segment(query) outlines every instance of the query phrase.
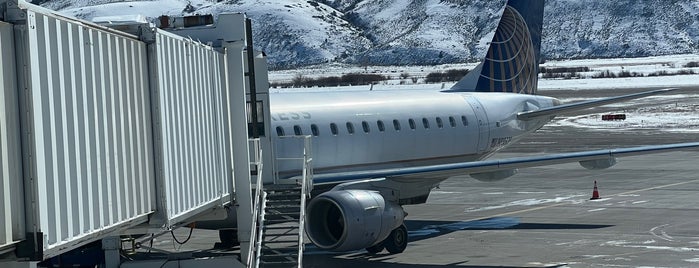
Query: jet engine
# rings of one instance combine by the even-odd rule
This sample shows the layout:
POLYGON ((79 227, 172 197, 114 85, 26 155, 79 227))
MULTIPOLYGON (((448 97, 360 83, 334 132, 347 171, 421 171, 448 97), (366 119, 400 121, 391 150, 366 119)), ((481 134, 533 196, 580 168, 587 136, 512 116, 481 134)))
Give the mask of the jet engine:
POLYGON ((405 213, 399 205, 387 202, 379 192, 366 190, 338 190, 324 193, 311 200, 307 208, 306 232, 311 241, 317 246, 325 250, 340 251, 346 251, 362 249, 375 245, 387 238, 392 231, 403 224, 405 213))
POLYGON ((617 163, 616 158, 612 157, 609 157, 609 158, 580 161, 580 165, 587 169, 594 170, 599 170, 608 168, 615 165, 617 163))

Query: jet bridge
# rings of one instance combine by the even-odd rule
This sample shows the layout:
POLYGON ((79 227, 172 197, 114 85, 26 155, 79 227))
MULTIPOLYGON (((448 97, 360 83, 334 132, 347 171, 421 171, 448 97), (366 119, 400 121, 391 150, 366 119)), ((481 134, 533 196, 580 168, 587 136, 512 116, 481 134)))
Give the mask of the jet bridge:
MULTIPOLYGON (((29 267, 79 248, 101 242, 106 267, 125 265, 119 256, 122 246, 119 237, 126 234, 150 234, 154 237, 198 220, 223 218, 234 204, 236 209, 241 250, 241 258, 210 258, 208 264, 242 267, 249 263, 250 239, 254 225, 251 174, 257 176, 260 189, 263 182, 274 182, 274 162, 269 126, 269 99, 264 54, 252 51, 249 24, 243 14, 221 14, 217 23, 226 27, 200 26, 212 22, 204 18, 197 24, 188 19, 181 26, 175 17, 171 25, 161 29, 141 20, 112 18, 93 23, 67 17, 20 0, 0 0, 0 49, 3 55, 0 70, 0 189, 2 196, 0 203, 0 266, 29 267), (251 152, 259 155, 251 169, 251 152), (251 137, 259 146, 250 146, 251 137)), ((179 265, 201 265, 202 260, 178 261, 179 265)), ((145 262, 133 266, 165 265, 158 262, 145 262)), ((135 246, 146 244, 132 241, 135 246)), ((158 22, 170 21, 165 17, 158 22)))

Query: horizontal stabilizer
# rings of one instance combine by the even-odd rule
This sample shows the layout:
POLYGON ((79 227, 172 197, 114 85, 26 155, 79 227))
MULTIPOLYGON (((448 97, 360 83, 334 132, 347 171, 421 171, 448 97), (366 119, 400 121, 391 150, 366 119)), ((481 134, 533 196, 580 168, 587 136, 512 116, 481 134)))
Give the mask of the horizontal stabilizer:
POLYGON ((614 97, 593 100, 574 103, 565 104, 537 110, 522 112, 517 115, 517 119, 525 121, 535 119, 541 117, 555 116, 604 105, 614 103, 661 94, 667 93, 678 89, 676 88, 665 88, 667 89, 662 89, 614 97))

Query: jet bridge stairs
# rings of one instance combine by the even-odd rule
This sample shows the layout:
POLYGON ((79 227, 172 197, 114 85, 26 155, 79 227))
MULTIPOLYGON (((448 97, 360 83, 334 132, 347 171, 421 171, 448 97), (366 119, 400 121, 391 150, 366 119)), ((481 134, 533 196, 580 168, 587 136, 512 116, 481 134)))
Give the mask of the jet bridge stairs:
MULTIPOLYGON (((300 163, 302 172, 296 179, 284 180, 284 183, 262 184, 262 174, 257 174, 257 186, 255 191, 253 216, 255 220, 252 227, 250 258, 248 267, 302 267, 302 262, 304 246, 304 232, 306 200, 310 198, 310 193, 312 189, 312 160, 310 146, 311 136, 290 136, 283 139, 294 139, 303 143, 303 150, 300 156, 294 157, 277 158, 277 162, 292 161, 300 163)), ((256 170, 263 170, 259 165, 256 170)))

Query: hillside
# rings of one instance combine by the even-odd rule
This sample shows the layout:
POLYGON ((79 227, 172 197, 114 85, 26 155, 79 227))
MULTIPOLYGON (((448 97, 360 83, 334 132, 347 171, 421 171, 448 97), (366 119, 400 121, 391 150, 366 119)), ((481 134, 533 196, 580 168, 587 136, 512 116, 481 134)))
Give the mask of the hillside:
MULTIPOLYGON (((476 61, 483 55, 504 5, 505 0, 340 0, 304 1, 283 0, 273 1, 251 0, 235 0, 218 2, 202 0, 169 0, 124 2, 112 0, 51 0, 40 3, 46 7, 85 19, 101 16, 142 13, 152 19, 162 14, 179 15, 230 12, 244 12, 254 19, 255 46, 267 53, 273 68, 287 68, 331 62, 338 62, 365 65, 421 65, 476 61)), ((699 53, 699 2, 692 0, 650 0, 646 1, 616 0, 548 0, 546 5, 542 54, 546 59, 574 58, 629 57, 691 53, 699 53)))

